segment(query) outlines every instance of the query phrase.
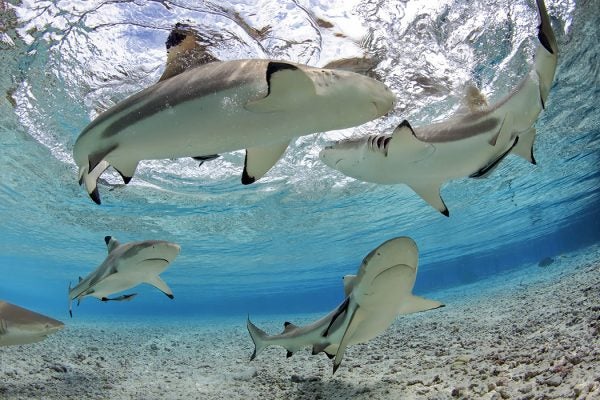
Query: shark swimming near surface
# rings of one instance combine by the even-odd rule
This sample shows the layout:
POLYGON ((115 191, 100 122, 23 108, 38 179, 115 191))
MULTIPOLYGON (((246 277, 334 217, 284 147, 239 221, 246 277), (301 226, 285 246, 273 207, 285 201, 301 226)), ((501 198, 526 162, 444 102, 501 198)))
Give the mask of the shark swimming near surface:
POLYGON ((248 185, 263 176, 280 158, 293 138, 304 135, 356 126, 382 116, 392 108, 396 97, 382 82, 347 70, 320 68, 279 60, 259 59, 220 61, 202 49, 193 36, 193 31, 178 24, 166 41, 168 52, 167 67, 159 82, 131 96, 99 115, 81 132, 74 145, 73 156, 79 170, 79 183, 83 184, 93 201, 101 203, 96 181, 110 165, 121 175, 125 183, 130 182, 140 160, 192 157, 200 161, 212 160, 221 153, 247 149, 241 182, 248 185))
POLYGON ((72 316, 71 302, 76 299, 78 303, 85 297, 90 296, 95 297, 103 301, 129 301, 137 294, 125 294, 110 299, 110 295, 130 289, 142 283, 147 283, 157 288, 170 298, 174 298, 172 290, 168 286, 159 276, 170 264, 180 252, 180 246, 166 241, 151 240, 121 244, 113 237, 106 235, 105 240, 108 251, 108 257, 96 269, 85 278, 80 277, 77 285, 73 288, 69 287, 69 312, 72 316))
POLYGON ((0 301, 0 346, 8 346, 35 343, 43 340, 50 335, 64 328, 64 324, 62 322, 43 315, 4 301, 0 301))
POLYGON ((405 120, 389 135, 372 135, 361 138, 340 141, 321 150, 320 157, 324 163, 348 176, 364 181, 383 184, 404 183, 414 190, 418 195, 443 214, 449 217, 449 212, 440 194, 441 185, 447 181, 461 177, 486 178, 508 154, 513 153, 534 164, 533 147, 536 131, 534 125, 540 113, 545 107, 557 65, 558 47, 546 8, 543 0, 536 0, 541 23, 538 29, 539 44, 536 49, 534 64, 528 75, 523 79, 513 92, 493 106, 488 106, 485 97, 474 87, 468 86, 466 98, 467 111, 462 110, 449 120, 414 128, 405 120))
POLYGON ((247 327, 255 346, 251 361, 267 347, 275 345, 285 347, 288 358, 295 352, 311 345, 313 355, 324 351, 328 357, 333 359, 333 374, 341 364, 347 346, 368 341, 385 331, 394 321, 398 315, 430 310, 444 306, 440 302, 413 295, 412 291, 416 277, 418 262, 418 250, 415 242, 409 237, 398 237, 385 242, 369 253, 364 259, 356 275, 347 275, 343 279, 346 298, 337 308, 322 318, 308 325, 300 327, 288 322, 284 322, 284 331, 280 334, 270 336, 256 326, 248 318, 247 327))

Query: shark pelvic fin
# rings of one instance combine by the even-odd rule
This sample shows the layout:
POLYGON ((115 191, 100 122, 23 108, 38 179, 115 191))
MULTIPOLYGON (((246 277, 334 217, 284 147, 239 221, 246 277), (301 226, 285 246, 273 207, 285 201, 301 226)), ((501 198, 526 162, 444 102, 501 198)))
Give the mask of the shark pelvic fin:
POLYGON ((281 157, 289 145, 289 141, 284 143, 279 143, 246 149, 246 154, 243 173, 242 176, 242 183, 245 185, 253 183, 264 175, 281 157))
POLYGON ((492 172, 498 167, 500 163, 515 147, 519 141, 519 137, 516 137, 511 147, 497 158, 486 165, 479 170, 468 176, 471 178, 486 178, 491 175, 492 172))
POLYGON ((517 144, 513 147, 513 153, 523 158, 532 164, 537 164, 533 154, 533 147, 535 139, 536 131, 535 127, 531 127, 531 128, 518 136, 519 139, 517 144))
POLYGON ((125 184, 128 184, 134 175, 139 162, 138 160, 119 160, 117 161, 113 161, 112 166, 121 176, 125 184))
POLYGON ((324 350, 331 345, 329 344, 331 343, 321 343, 319 344, 314 344, 312 350, 312 355, 316 355, 321 352, 325 352, 329 357, 331 355, 324 350))
POLYGON ((436 183, 420 182, 413 184, 409 184, 412 190, 420 196, 424 200, 447 217, 449 217, 449 211, 442 198, 441 199, 440 191, 441 183, 436 183))
POLYGON ((269 113, 292 109, 296 108, 299 103, 303 102, 307 98, 314 97, 316 93, 315 85, 308 75, 296 66, 292 64, 280 62, 269 62, 266 71, 266 79, 268 87, 267 97, 249 102, 245 105, 246 110, 257 113, 269 113))
POLYGON ((446 306, 439 301, 427 299, 419 296, 412 295, 407 301, 402 303, 398 311, 398 314, 408 314, 420 312, 438 308, 446 306))
POLYGON ((251 354, 250 361, 254 360, 268 345, 267 341, 268 335, 263 331, 257 327, 251 322, 249 318, 247 320, 247 328, 255 346, 254 352, 251 354))

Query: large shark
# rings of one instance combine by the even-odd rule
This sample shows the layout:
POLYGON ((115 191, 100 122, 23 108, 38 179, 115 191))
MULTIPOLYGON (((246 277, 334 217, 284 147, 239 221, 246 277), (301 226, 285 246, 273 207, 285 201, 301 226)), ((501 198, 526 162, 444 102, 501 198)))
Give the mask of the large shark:
POLYGON ((28 344, 38 342, 45 339, 48 336, 62 329, 64 325, 62 322, 4 301, 0 301, 0 346, 6 346, 28 344))
POLYGON ((418 250, 414 241, 407 237, 398 237, 385 242, 369 253, 364 259, 356 275, 348 275, 343 278, 346 298, 337 308, 322 318, 302 328, 286 321, 284 325, 284 330, 281 334, 270 336, 258 328, 248 319, 247 327, 255 346, 251 361, 268 346, 277 345, 286 348, 288 358, 295 352, 308 346, 312 346, 312 353, 325 352, 329 358, 334 358, 333 373, 338 369, 347 346, 368 341, 385 331, 394 321, 397 315, 424 311, 444 306, 439 302, 412 295, 412 291, 416 277, 418 262, 418 250))
POLYGON ((449 211, 440 195, 441 184, 449 180, 462 177, 482 178, 488 176, 509 153, 514 153, 534 164, 533 145, 536 131, 534 125, 540 113, 544 108, 553 80, 557 63, 558 50, 555 38, 543 0, 536 0, 541 22, 538 31, 539 43, 536 50, 534 65, 529 73, 520 83, 513 92, 493 106, 488 106, 484 97, 475 87, 469 87, 467 93, 468 111, 462 111, 448 120, 430 125, 414 128, 406 121, 402 122, 391 135, 373 135, 363 138, 340 141, 322 150, 319 156, 327 165, 351 177, 365 181, 383 184, 403 183, 409 186, 428 203, 448 217, 449 211))
POLYGON ((179 24, 167 39, 168 57, 167 68, 158 83, 129 97, 101 114, 84 129, 76 140, 73 152, 75 161, 79 168, 79 183, 84 184, 89 195, 97 204, 101 203, 96 183, 100 175, 110 166, 117 170, 126 184, 130 181, 140 160, 191 157, 202 161, 211 159, 224 152, 247 149, 241 183, 250 184, 263 176, 279 159, 293 138, 318 132, 353 127, 382 116, 392 108, 395 96, 383 83, 351 71, 312 67, 285 61, 258 59, 218 61, 195 42, 191 32, 179 24))
POLYGON ((166 241, 150 240, 138 242, 132 242, 121 245, 114 237, 106 236, 105 240, 108 251, 108 257, 97 268, 84 279, 80 277, 79 282, 74 288, 69 287, 69 311, 72 316, 71 302, 75 300, 79 301, 85 297, 90 296, 106 301, 123 301, 130 300, 137 294, 126 294, 113 298, 107 296, 132 288, 142 283, 147 283, 157 288, 170 298, 174 298, 172 291, 168 286, 159 276, 177 256, 180 250, 180 246, 166 241))

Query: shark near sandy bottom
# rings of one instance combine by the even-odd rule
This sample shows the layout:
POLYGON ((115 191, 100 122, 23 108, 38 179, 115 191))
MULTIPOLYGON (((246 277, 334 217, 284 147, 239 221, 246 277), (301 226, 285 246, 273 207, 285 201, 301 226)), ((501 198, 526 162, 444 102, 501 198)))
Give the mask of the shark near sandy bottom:
POLYGON ((64 325, 62 322, 4 301, 0 301, 0 346, 23 345, 38 342, 43 340, 48 336, 62 329, 64 325))
POLYGON ((421 197, 444 215, 449 216, 449 211, 440 195, 441 184, 449 180, 462 177, 482 178, 488 176, 509 153, 513 152, 534 164, 533 147, 536 132, 534 124, 545 105, 553 80, 557 63, 558 50, 556 41, 543 0, 536 0, 541 22, 538 31, 538 43, 533 68, 512 93, 493 106, 489 106, 481 93, 474 87, 468 87, 466 103, 469 109, 466 113, 461 112, 449 120, 426 126, 412 128, 406 120, 399 125, 391 135, 373 135, 366 137, 341 141, 323 149, 319 155, 324 163, 348 176, 364 181, 385 184, 405 183, 421 197))
POLYGON ((283 61, 259 59, 220 61, 194 48, 199 45, 178 24, 167 40, 168 58, 167 69, 158 83, 129 97, 98 116, 81 133, 75 143, 73 154, 79 170, 79 183, 84 184, 89 195, 96 203, 101 204, 96 180, 110 166, 117 170, 125 183, 130 182, 140 160, 190 157, 204 161, 217 157, 220 153, 247 149, 241 183, 249 184, 260 178, 278 161, 293 138, 314 133, 357 126, 386 114, 393 106, 395 96, 383 83, 351 71, 319 68, 283 61))
POLYGON ((346 297, 340 306, 322 318, 301 328, 285 321, 284 330, 281 334, 270 336, 258 328, 248 319, 247 327, 255 346, 251 361, 268 346, 277 345, 286 348, 288 358, 295 352, 312 345, 312 355, 324 351, 330 358, 334 358, 333 373, 338 369, 348 345, 366 342, 384 332, 394 321, 399 314, 406 314, 434 309, 444 306, 439 302, 412 295, 412 290, 415 282, 418 264, 418 250, 414 241, 407 237, 399 237, 384 242, 365 257, 356 275, 348 275, 344 277, 344 290, 346 297))
POLYGON ((107 296, 132 288, 142 283, 147 283, 157 288, 170 298, 174 298, 172 291, 168 286, 159 276, 180 253, 180 246, 166 241, 151 240, 121 244, 114 238, 106 235, 105 240, 108 251, 108 257, 97 268, 84 279, 80 277, 78 283, 74 288, 69 287, 69 311, 72 317, 71 301, 77 300, 79 305, 80 300, 88 296, 95 297, 104 301, 123 301, 130 300, 137 294, 124 294, 112 299, 107 296))

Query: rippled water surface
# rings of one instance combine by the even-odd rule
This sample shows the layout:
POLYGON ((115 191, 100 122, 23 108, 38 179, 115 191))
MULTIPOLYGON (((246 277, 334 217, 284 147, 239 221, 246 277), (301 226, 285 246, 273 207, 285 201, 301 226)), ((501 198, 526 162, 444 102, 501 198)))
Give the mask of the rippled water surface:
POLYGON ((598 53, 600 10, 594 1, 547 0, 560 50, 559 64, 549 101, 537 124, 536 167, 510 155, 488 180, 456 180, 441 188, 452 217, 442 217, 405 186, 379 186, 350 179, 320 163, 318 152, 326 143, 341 138, 389 132, 404 118, 417 126, 448 117, 459 105, 465 83, 476 83, 492 102, 509 93, 529 69, 537 41, 537 13, 531 1, 268 1, 229 2, 161 1, 0 1, 0 255, 0 297, 43 310, 66 307, 66 286, 98 265, 105 257, 104 235, 113 235, 123 242, 147 239, 166 239, 181 244, 182 252, 164 276, 176 294, 174 303, 148 287, 134 302, 113 305, 86 300, 86 312, 191 313, 247 313, 324 310, 342 298, 341 275, 354 272, 365 255, 384 240, 405 234, 414 238, 421 249, 421 266, 416 288, 420 293, 470 282, 600 241, 598 202, 600 181, 598 96, 600 74, 598 53), (321 66, 339 58, 368 56, 380 60, 374 73, 399 96, 391 114, 357 128, 305 136, 294 141, 281 160, 265 177, 250 187, 239 184, 244 158, 242 150, 200 166, 193 159, 142 161, 132 182, 125 188, 114 171, 102 176, 103 205, 94 205, 79 186, 71 149, 78 135, 90 120, 122 99, 156 82, 164 69, 166 37, 175 23, 183 21, 196 26, 211 54, 219 59, 274 58, 321 66))

